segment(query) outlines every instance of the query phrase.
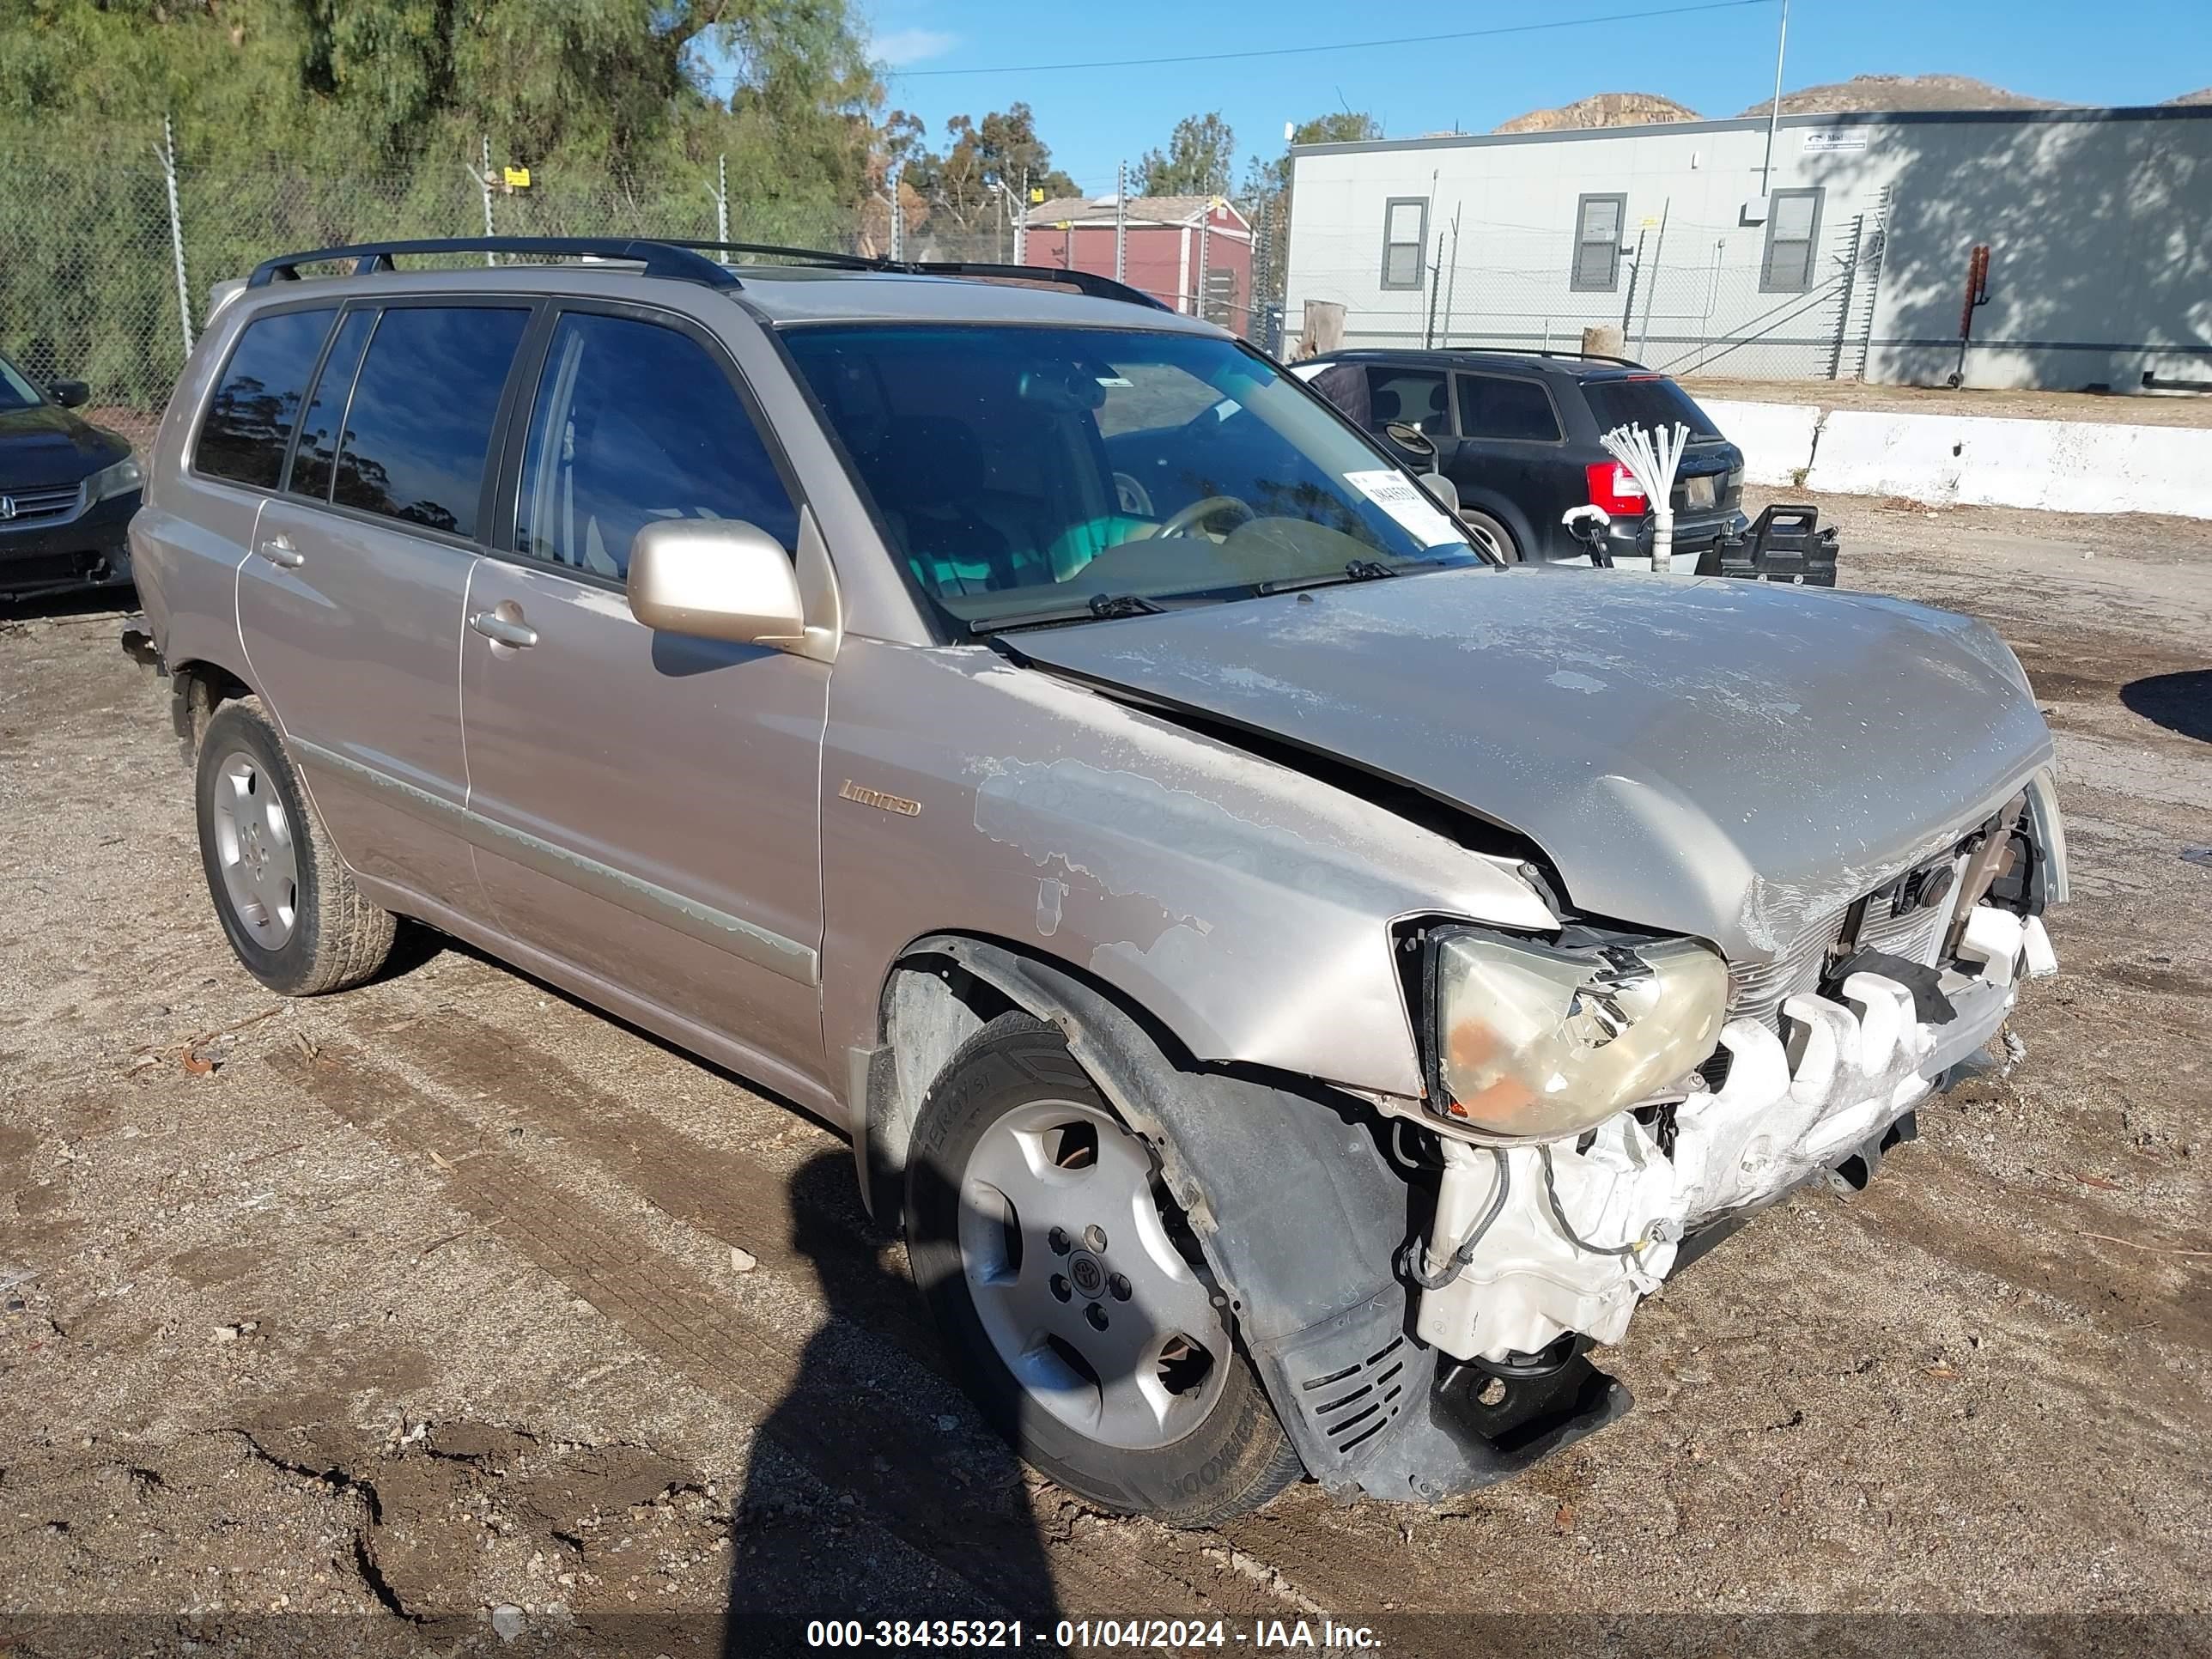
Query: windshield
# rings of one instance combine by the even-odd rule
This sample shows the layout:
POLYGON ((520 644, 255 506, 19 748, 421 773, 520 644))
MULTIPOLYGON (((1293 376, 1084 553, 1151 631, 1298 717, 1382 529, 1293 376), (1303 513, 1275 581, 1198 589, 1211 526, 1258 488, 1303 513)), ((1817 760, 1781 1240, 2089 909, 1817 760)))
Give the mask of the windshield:
POLYGON ((1267 585, 1364 577, 1419 563, 1481 562, 1454 519, 1287 376, 1225 339, 1177 333, 990 325, 871 325, 795 326, 782 337, 847 449, 896 555, 954 618, 974 626, 1096 603, 1247 597, 1267 585))
POLYGON ((8 359, 0 356, 0 412, 34 407, 41 402, 40 395, 29 382, 8 359))
POLYGON ((1595 379, 1586 381, 1583 388, 1589 407, 1601 433, 1625 424, 1662 430, 1680 422, 1688 428, 1692 441, 1718 439, 1721 435, 1713 421, 1676 382, 1657 376, 1632 376, 1619 379, 1595 379))

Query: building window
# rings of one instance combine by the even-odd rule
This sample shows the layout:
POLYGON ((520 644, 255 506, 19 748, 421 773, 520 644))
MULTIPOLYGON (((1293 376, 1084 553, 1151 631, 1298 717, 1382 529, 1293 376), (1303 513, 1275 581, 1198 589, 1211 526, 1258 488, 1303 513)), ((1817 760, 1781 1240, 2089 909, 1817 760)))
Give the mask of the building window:
POLYGON ((1819 187, 1775 191, 1771 194, 1760 287, 1765 292, 1803 292, 1814 287, 1814 251, 1824 191, 1819 187))
POLYGON ((1423 284, 1423 254, 1425 243, 1425 224, 1429 204, 1428 198, 1390 198, 1385 204, 1385 240, 1380 286, 1387 289, 1419 289, 1423 284))
POLYGON ((1615 291, 1618 283, 1620 247, 1626 210, 1626 194, 1583 194, 1578 200, 1576 241, 1571 288, 1577 291, 1615 291))

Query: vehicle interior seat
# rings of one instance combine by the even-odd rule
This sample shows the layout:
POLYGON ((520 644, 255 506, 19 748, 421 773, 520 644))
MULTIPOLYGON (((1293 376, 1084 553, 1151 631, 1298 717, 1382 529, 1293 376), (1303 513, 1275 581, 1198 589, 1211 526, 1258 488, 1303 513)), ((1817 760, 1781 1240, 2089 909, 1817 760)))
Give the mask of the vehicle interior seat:
POLYGON ((954 417, 931 415, 902 421, 880 458, 877 477, 879 501, 890 530, 918 580, 938 594, 982 592, 1023 585, 1024 568, 1042 568, 1042 556, 1034 542, 1022 549, 994 518, 1006 518, 1002 502, 986 504, 988 465, 981 442, 971 425, 954 417))

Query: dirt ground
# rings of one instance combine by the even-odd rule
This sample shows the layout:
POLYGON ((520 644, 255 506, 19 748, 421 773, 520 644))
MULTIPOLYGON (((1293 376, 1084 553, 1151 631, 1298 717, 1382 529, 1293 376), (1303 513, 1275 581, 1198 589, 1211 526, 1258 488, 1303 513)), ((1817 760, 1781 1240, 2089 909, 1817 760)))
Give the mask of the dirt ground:
POLYGON ((1024 1619, 1023 1646, 1051 1651, 1054 1619, 1223 1619, 1225 1646, 1270 1650, 1268 1620, 1370 1627, 1386 1651, 2002 1652, 2202 1650, 2212 1534, 2212 525, 1826 501, 1844 527, 1844 581, 1977 611, 2019 647, 2059 737, 2075 893, 2052 925, 2063 976, 2032 986, 1990 1073, 1935 1103, 1863 1195, 1808 1194, 1769 1213, 1653 1300, 1607 1361, 1638 1398, 1626 1420, 1521 1478, 1436 1510, 1329 1504, 1310 1485, 1216 1534, 1103 1516, 1016 1468, 948 1382, 890 1241, 862 1220, 842 1140, 775 1100, 475 954, 423 939, 382 981, 337 998, 286 1004, 242 973, 211 919, 163 685, 118 653, 112 612, 52 605, 0 631, 0 1651, 776 1652, 802 1645, 809 1617, 1024 1619))
POLYGON ((2087 392, 2003 390, 1968 387, 1956 390, 1825 380, 1765 381, 1696 375, 1681 377, 1695 396, 1719 400, 1813 404, 1825 408, 2196 428, 2212 427, 2212 396, 2205 393, 2102 394, 2087 392))

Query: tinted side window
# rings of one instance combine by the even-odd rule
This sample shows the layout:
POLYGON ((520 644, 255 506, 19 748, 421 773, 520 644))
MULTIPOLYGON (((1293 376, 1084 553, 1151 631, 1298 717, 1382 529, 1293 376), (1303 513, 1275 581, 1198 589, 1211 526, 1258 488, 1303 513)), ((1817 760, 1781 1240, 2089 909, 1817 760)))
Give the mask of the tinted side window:
POLYGON ((1452 430, 1443 373, 1437 371, 1371 367, 1368 370, 1371 422, 1376 428, 1392 422, 1414 424, 1430 434, 1448 434, 1452 430))
POLYGON ((1535 381, 1479 374, 1465 374, 1459 377, 1460 416, 1462 434, 1468 437, 1555 442, 1563 436, 1546 388, 1535 381))
POLYGON ((349 401, 362 353, 376 319, 374 311, 356 311, 349 313, 342 323, 318 380, 314 397, 301 422, 301 434, 289 486, 292 492, 319 499, 328 498, 340 425, 349 401))
POLYGON ((337 464, 333 501, 465 537, 473 537, 487 453, 506 376, 529 315, 527 310, 471 307, 394 307, 381 313, 356 384, 337 464))
POLYGON ((524 555, 615 579, 626 576, 632 540, 647 523, 664 519, 726 519, 749 521, 792 550, 797 540, 797 511, 758 432, 724 369, 698 343, 672 329, 618 317, 570 313, 558 323, 542 373, 531 422, 517 507, 516 549, 524 555))
POLYGON ((282 476, 285 452, 334 312, 332 308, 265 315, 249 323, 242 331, 203 422, 194 452, 194 465, 204 473, 250 485, 274 489, 282 476))

